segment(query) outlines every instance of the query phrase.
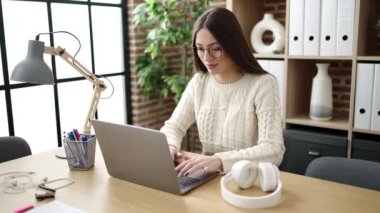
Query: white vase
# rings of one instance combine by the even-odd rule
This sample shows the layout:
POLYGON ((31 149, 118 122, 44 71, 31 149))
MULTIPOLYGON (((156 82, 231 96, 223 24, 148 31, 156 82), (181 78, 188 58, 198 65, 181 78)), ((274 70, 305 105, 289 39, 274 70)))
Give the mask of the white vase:
POLYGON ((333 102, 332 101, 332 82, 331 78, 328 74, 328 70, 329 64, 327 63, 317 63, 317 73, 313 79, 310 106, 310 110, 309 115, 311 119, 316 120, 330 120, 332 117, 333 102))
POLYGON ((263 19, 256 24, 252 30, 251 35, 251 42, 252 46, 257 53, 281 53, 283 50, 285 43, 285 30, 281 23, 273 18, 273 14, 265 13, 263 19), (262 37, 265 32, 266 31, 271 31, 273 35, 274 39, 272 43, 267 45, 262 41, 262 37))

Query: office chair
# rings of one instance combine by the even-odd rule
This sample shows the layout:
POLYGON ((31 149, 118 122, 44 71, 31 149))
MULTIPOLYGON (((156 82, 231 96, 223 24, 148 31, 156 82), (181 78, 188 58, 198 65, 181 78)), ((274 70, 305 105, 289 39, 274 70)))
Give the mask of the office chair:
POLYGON ((23 138, 14 136, 6 136, 4 137, 0 137, 0 163, 18 158, 30 155, 32 154, 30 147, 26 141, 23 138))
POLYGON ((311 177, 352 185, 376 190, 380 190, 380 163, 372 161, 357 159, 350 159, 342 157, 321 157, 315 159, 311 161, 306 170, 305 175, 311 177))

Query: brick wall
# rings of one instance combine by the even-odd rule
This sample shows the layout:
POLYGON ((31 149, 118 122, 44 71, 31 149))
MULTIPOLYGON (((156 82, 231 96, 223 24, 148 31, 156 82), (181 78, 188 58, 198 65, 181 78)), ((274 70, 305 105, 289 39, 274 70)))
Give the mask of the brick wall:
POLYGON ((329 75, 331 76, 333 85, 333 109, 334 113, 339 114, 347 114, 349 113, 351 82, 352 65, 352 61, 344 61, 340 62, 331 62, 329 68, 329 75))
MULTIPOLYGON (((162 98, 157 94, 151 96, 148 101, 144 101, 141 96, 141 90, 137 83, 137 77, 135 72, 131 70, 131 80, 132 108, 133 124, 140 126, 158 129, 163 125, 164 121, 168 119, 171 114, 175 104, 170 95, 168 98, 162 98)), ((144 48, 144 43, 146 36, 147 27, 134 27, 133 23, 131 19, 132 10, 136 7, 137 4, 143 2, 143 0, 128 0, 129 28, 130 54, 130 61, 129 61, 131 68, 135 65, 137 57, 143 54, 144 48)), ((165 51, 165 55, 172 56, 170 55, 175 55, 177 51, 175 47, 170 51, 165 51)), ((175 58, 170 57, 173 64, 177 65, 179 64, 172 61, 180 60, 175 58)))

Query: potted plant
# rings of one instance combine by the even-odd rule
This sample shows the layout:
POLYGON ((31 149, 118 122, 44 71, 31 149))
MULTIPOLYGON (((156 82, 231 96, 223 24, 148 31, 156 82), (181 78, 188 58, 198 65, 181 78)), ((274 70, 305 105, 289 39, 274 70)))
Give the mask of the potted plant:
POLYGON ((193 67, 191 55, 189 54, 191 46, 192 26, 194 22, 209 6, 210 0, 200 0, 196 1, 182 0, 147 0, 137 6, 133 11, 133 22, 135 26, 148 26, 145 44, 144 54, 138 57, 133 68, 137 72, 138 83, 142 88, 142 95, 144 99, 148 99, 150 95, 157 92, 163 97, 167 97, 169 92, 174 94, 174 100, 178 102, 187 84, 191 77, 193 67), (180 70, 173 70, 167 57, 162 53, 165 48, 170 47, 178 47, 181 64, 180 70))

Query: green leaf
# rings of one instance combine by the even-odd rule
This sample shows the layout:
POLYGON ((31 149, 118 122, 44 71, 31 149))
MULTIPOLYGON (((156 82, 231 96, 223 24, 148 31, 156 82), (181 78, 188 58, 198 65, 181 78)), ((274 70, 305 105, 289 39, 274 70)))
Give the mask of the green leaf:
POLYGON ((164 89, 161 89, 160 93, 165 99, 167 97, 169 93, 169 89, 167 88, 162 88, 164 89))
POLYGON ((146 3, 151 5, 157 2, 155 1, 157 0, 145 0, 146 3))
POLYGON ((146 16, 145 12, 146 8, 144 3, 140 4, 133 10, 132 15, 133 13, 132 20, 135 26, 138 26, 143 24, 144 22, 145 24, 146 16))
POLYGON ((154 47, 151 52, 151 56, 153 60, 154 59, 157 57, 159 51, 158 50, 157 46, 154 46, 154 47))
POLYGON ((156 39, 158 36, 159 29, 153 29, 149 31, 147 35, 147 39, 152 40, 156 40, 156 39))
POLYGON ((138 83, 142 90, 141 93, 144 100, 146 100, 154 93, 158 93, 163 97, 167 97, 170 93, 174 94, 174 100, 178 102, 190 78, 186 70, 192 70, 192 58, 186 57, 182 57, 178 54, 178 60, 185 60, 185 62, 180 61, 179 64, 185 64, 186 68, 183 72, 179 70, 169 70, 169 67, 172 67, 162 50, 172 45, 179 46, 186 46, 191 44, 192 26, 194 22, 208 7, 210 0, 200 0, 196 1, 180 0, 145 0, 145 2, 138 5, 132 12, 132 20, 135 26, 150 26, 147 31, 144 52, 147 54, 137 57, 136 63, 132 68, 136 73, 138 83))

